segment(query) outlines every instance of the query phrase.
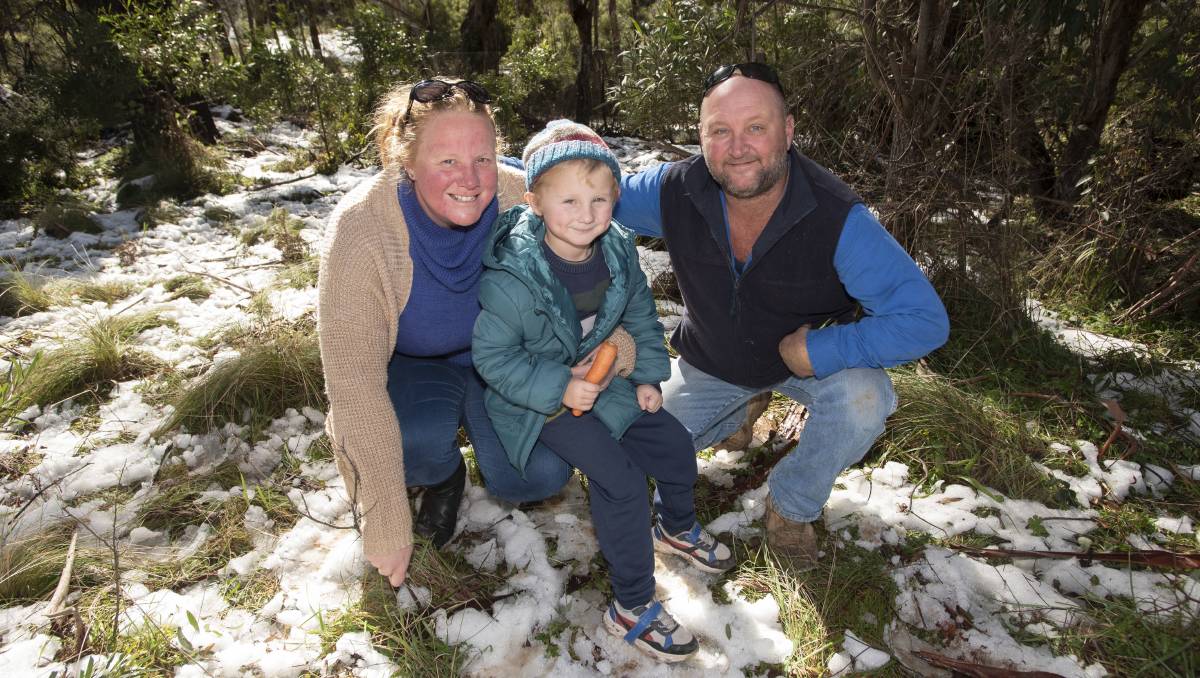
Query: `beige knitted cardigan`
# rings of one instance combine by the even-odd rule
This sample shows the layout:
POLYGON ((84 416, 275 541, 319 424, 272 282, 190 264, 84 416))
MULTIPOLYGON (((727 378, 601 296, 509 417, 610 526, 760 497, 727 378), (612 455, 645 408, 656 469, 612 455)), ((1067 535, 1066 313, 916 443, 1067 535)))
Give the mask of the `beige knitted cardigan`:
MULTIPOLYGON (((411 517, 406 490, 400 429, 387 389, 387 366, 395 347, 399 318, 406 305, 412 282, 412 261, 409 255, 409 235, 397 195, 398 169, 390 169, 362 182, 342 199, 330 218, 330 226, 322 247, 319 273, 318 332, 330 410, 325 426, 350 498, 358 507, 365 552, 368 556, 389 554, 412 544, 411 517)), ((523 201, 524 174, 501 164, 497 194, 501 211, 523 201)), ((612 338, 622 347, 617 371, 628 374, 635 356, 633 339, 621 328, 612 338)))

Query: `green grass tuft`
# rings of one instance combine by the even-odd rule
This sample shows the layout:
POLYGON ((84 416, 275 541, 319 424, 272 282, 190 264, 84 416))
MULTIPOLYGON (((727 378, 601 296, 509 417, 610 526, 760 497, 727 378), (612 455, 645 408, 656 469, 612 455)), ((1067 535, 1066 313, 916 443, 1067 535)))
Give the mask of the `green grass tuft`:
MULTIPOLYGON (((58 526, 36 535, 14 540, 5 540, 0 546, 0 599, 11 605, 45 600, 55 588, 64 566, 72 532, 68 526, 58 526)), ((95 586, 103 582, 110 571, 111 554, 85 546, 81 535, 73 568, 72 581, 76 589, 95 586)))
MULTIPOLYGON (((850 629, 866 642, 880 648, 886 648, 883 638, 884 626, 894 618, 893 604, 897 591, 884 556, 879 553, 825 539, 826 555, 813 570, 795 572, 774 559, 764 547, 750 552, 738 568, 734 583, 744 597, 754 601, 769 593, 779 605, 781 630, 795 645, 793 653, 781 667, 761 667, 774 676, 781 668, 784 675, 824 675, 829 657, 838 650, 843 629, 850 629)), ((890 675, 890 669, 885 667, 879 675, 890 675)))
POLYGON ((100 234, 103 228, 89 215, 92 211, 89 206, 81 202, 68 200, 61 203, 51 204, 45 207, 37 216, 34 221, 35 231, 44 233, 56 238, 63 239, 74 233, 100 234))
POLYGON ((122 281, 110 281, 100 282, 64 279, 48 281, 35 274, 27 274, 9 265, 0 284, 0 315, 17 317, 43 311, 56 306, 65 306, 73 303, 99 301, 109 304, 133 294, 138 289, 134 283, 122 281))
POLYGON ((285 173, 293 173, 311 166, 317 161, 317 157, 312 150, 305 148, 296 148, 291 151, 285 159, 264 166, 265 170, 274 172, 285 173))
POLYGON ((194 274, 187 274, 174 277, 163 283, 164 289, 171 294, 170 300, 185 298, 195 301, 200 301, 209 297, 213 291, 204 278, 194 274))
POLYGON ((1010 497, 1037 500, 1052 506, 1061 503, 1058 483, 1034 467, 1033 459, 1043 456, 1044 444, 1025 430, 1022 421, 986 398, 964 391, 942 378, 920 375, 910 369, 899 369, 891 373, 901 403, 875 448, 887 458, 907 464, 914 479, 925 485, 938 480, 992 487, 1010 497))
POLYGON ((319 261, 318 257, 307 257, 302 260, 287 266, 278 274, 277 283, 290 288, 301 289, 316 286, 318 279, 319 261))
POLYGON ((4 276, 0 281, 0 315, 17 317, 42 311, 50 307, 54 303, 51 295, 43 289, 44 283, 35 276, 23 272, 11 265, 7 265, 4 276))
POLYGON ((1089 599, 1086 607, 1089 619, 1079 627, 1066 630, 1063 637, 1053 643, 1059 650, 1071 652, 1088 663, 1099 662, 1114 676, 1193 677, 1200 672, 1200 618, 1181 611, 1158 617, 1139 611, 1134 603, 1126 598, 1118 597, 1111 599, 1089 599))
POLYGON ((186 526, 201 523, 213 513, 212 504, 196 504, 203 491, 215 488, 226 490, 242 483, 242 476, 235 462, 227 462, 202 475, 188 475, 184 464, 174 464, 161 474, 157 484, 158 492, 140 507, 139 520, 141 525, 154 531, 170 530, 174 536, 186 526))
POLYGON ((116 316, 100 319, 86 326, 79 337, 33 359, 20 382, 13 385, 0 415, 0 420, 6 420, 31 405, 46 406, 73 397, 86 394, 97 396, 107 393, 115 382, 144 376, 160 366, 159 361, 137 349, 132 341, 141 331, 164 324, 163 320, 154 312, 126 316, 116 316))
POLYGON ((257 612, 273 598, 280 589, 279 578, 277 572, 259 569, 247 575, 230 577, 221 583, 221 594, 230 605, 244 609, 257 612))
MULTIPOLYGON (((374 573, 367 575, 361 605, 322 623, 320 632, 324 652, 330 652, 339 637, 350 632, 364 632, 370 635, 373 645, 389 657, 398 667, 397 675, 405 676, 456 677, 460 673, 467 656, 462 649, 448 645, 437 637, 433 610, 402 611, 396 606, 395 595, 385 578, 374 573)), ((443 605, 436 592, 433 600, 435 608, 443 605)), ((418 547, 414 557, 430 548, 418 547)), ((416 567, 410 567, 410 573, 420 572, 416 567)))
MULTIPOLYGON (((76 639, 73 632, 68 633, 63 647, 74 647, 76 642, 82 642, 81 654, 115 655, 109 659, 99 658, 93 665, 93 675, 146 676, 160 676, 173 675, 176 668, 191 662, 188 650, 181 647, 179 630, 172 626, 161 626, 147 619, 121 632, 113 632, 119 609, 123 620, 130 604, 127 599, 118 601, 111 587, 99 587, 85 593, 75 607, 79 610, 86 639, 76 639)), ((77 658, 71 655, 64 658, 71 660, 77 658)))
MULTIPOLYGON (((245 483, 234 462, 227 462, 205 474, 188 476, 185 465, 173 465, 159 482, 161 490, 140 507, 138 516, 141 526, 158 531, 167 531, 172 538, 178 538, 186 527, 207 525, 212 533, 197 551, 180 561, 146 563, 142 567, 157 588, 176 588, 217 575, 231 559, 249 552, 253 547, 253 536, 245 524, 245 515, 252 504, 263 508, 268 518, 275 522, 272 529, 281 532, 291 529, 301 515, 280 490, 270 485, 252 485, 245 483), (234 494, 221 501, 199 501, 203 491, 217 488, 225 490, 241 485, 242 494, 234 494)), ((259 582, 239 594, 240 588, 228 594, 242 596, 250 600, 261 594, 265 582, 259 582)))
POLYGON ((243 230, 241 236, 242 244, 250 246, 268 239, 280 250, 283 264, 296 264, 308 258, 307 244, 299 235, 305 225, 303 221, 290 215, 284 208, 277 207, 264 219, 256 225, 243 230))
POLYGON ((282 415, 288 407, 300 408, 310 406, 320 410, 325 408, 323 375, 317 338, 311 323, 291 324, 274 323, 256 328, 242 328, 226 334, 226 339, 242 352, 240 356, 215 366, 174 398, 175 412, 158 430, 159 436, 184 425, 194 432, 208 430, 224 423, 249 421, 258 426, 282 415))

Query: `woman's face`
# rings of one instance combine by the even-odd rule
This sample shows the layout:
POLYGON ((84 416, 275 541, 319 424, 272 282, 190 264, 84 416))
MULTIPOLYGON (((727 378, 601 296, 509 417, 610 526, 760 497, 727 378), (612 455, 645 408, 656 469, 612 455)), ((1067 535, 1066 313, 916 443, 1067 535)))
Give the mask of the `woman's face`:
POLYGON ((496 137, 492 123, 486 115, 468 112, 450 111, 435 114, 426 120, 420 133, 414 155, 406 170, 421 207, 434 222, 442 227, 467 226, 476 223, 497 192, 497 172, 495 154, 496 137))

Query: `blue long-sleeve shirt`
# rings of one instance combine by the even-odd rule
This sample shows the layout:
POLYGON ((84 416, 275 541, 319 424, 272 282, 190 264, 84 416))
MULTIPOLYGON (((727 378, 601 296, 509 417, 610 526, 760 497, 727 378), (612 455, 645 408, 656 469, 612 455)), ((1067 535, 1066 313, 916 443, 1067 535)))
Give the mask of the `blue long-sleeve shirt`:
MULTIPOLYGON (((918 266, 864 205, 853 206, 847 215, 834 255, 834 267, 846 292, 862 306, 865 313, 857 322, 810 329, 807 335, 807 350, 816 377, 822 378, 844 369, 859 367, 889 367, 922 357, 946 342, 950 324, 941 300, 918 266)), ((617 221, 641 235, 662 237, 661 189, 666 171, 671 165, 667 163, 636 174, 622 177, 621 192, 614 216, 617 221)))

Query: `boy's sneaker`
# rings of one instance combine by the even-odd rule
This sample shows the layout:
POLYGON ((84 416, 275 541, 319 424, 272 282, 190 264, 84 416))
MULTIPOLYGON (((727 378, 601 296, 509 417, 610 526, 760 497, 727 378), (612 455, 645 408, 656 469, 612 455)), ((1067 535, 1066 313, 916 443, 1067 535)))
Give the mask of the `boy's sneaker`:
POLYGON ((696 653, 699 641, 686 629, 677 623, 658 601, 653 600, 649 603, 633 609, 625 609, 614 598, 604 615, 605 625, 608 630, 645 653, 661 661, 672 663, 682 661, 696 653))
POLYGON ((712 573, 720 573, 729 570, 735 563, 730 547, 718 541, 696 521, 690 530, 671 535, 664 530, 660 521, 656 520, 652 529, 654 549, 660 552, 679 555, 701 570, 712 573))

